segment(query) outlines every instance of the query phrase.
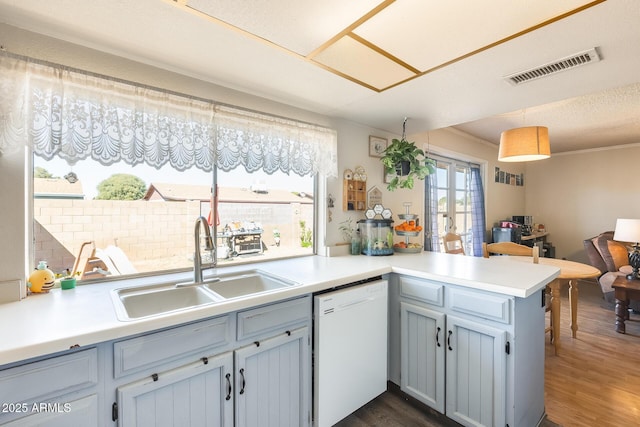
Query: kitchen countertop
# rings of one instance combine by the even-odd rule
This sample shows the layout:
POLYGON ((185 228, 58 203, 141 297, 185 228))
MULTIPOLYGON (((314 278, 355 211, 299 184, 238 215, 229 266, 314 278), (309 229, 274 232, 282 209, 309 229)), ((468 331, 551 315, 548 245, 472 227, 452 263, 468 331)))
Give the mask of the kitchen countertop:
POLYGON ((178 282, 192 280, 192 272, 112 281, 82 286, 69 290, 55 289, 46 294, 33 294, 22 301, 0 304, 0 365, 63 351, 75 346, 81 347, 210 317, 319 291, 380 275, 394 272, 512 296, 526 298, 542 288, 559 274, 559 268, 533 264, 494 262, 490 259, 428 252, 417 254, 400 254, 382 257, 354 256, 328 257, 315 256, 295 258, 205 271, 204 278, 219 273, 258 269, 302 284, 258 295, 233 299, 209 305, 163 315, 123 322, 117 318, 111 295, 112 290, 125 287, 173 281, 178 282))

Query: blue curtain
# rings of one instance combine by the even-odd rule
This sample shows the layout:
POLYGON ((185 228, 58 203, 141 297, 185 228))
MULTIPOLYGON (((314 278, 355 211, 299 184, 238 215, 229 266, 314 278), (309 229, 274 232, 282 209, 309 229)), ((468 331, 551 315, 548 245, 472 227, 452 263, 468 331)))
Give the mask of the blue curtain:
POLYGON ((481 257, 482 256, 482 244, 484 240, 486 227, 484 195, 480 171, 480 168, 471 166, 471 200, 472 222, 472 236, 473 252, 474 256, 481 257))

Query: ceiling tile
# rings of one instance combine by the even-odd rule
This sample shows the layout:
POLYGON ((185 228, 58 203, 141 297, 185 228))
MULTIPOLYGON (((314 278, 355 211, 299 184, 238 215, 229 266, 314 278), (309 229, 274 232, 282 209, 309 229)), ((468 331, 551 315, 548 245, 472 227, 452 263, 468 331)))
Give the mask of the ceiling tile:
POLYGON ((363 44, 349 36, 345 36, 314 57, 315 61, 343 74, 351 77, 377 90, 381 90, 400 81, 413 77, 414 73, 381 53, 363 44))

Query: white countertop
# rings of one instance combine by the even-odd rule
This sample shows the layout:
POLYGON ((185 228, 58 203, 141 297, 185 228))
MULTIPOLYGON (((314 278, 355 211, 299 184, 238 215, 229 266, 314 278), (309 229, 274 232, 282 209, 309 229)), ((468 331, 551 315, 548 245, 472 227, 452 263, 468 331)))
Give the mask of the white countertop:
MULTIPOLYGON (((169 280, 184 281, 192 279, 191 273, 174 274, 161 277, 148 277, 80 286, 70 290, 55 289, 46 294, 34 294, 22 301, 0 304, 0 365, 66 350, 73 346, 84 346, 205 318, 322 290, 392 272, 414 276, 517 297, 527 297, 541 289, 559 274, 559 269, 551 266, 503 262, 482 258, 426 252, 418 254, 399 254, 381 257, 357 256, 326 257, 312 256, 218 269, 221 273, 257 269, 297 282, 301 285, 251 297, 239 298, 170 314, 132 321, 122 321, 117 318, 110 292, 118 288, 155 283, 165 283, 169 280)), ((205 278, 216 271, 205 271, 205 278)))

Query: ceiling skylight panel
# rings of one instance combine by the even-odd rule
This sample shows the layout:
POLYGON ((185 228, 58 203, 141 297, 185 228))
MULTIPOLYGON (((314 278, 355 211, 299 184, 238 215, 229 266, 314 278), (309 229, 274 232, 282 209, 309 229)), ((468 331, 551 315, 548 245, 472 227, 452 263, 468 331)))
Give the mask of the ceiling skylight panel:
POLYGON ((425 71, 480 50, 488 48, 495 43, 508 38, 591 2, 583 0, 570 0, 559 2, 535 2, 535 7, 529 7, 533 0, 450 0, 446 1, 404 0, 395 2, 354 30, 354 33, 416 68, 425 71))
POLYGON ((314 57, 314 61, 324 65, 342 74, 364 83, 378 90, 382 90, 398 82, 413 77, 415 73, 383 54, 350 37, 346 36, 335 43, 314 57))
POLYGON ((189 7, 303 56, 307 55, 340 33, 382 2, 378 0, 345 1, 341 0, 265 0, 187 0, 185 4, 189 7))

